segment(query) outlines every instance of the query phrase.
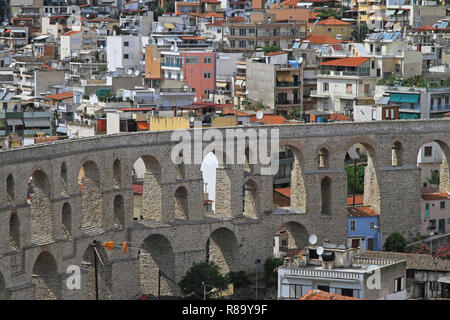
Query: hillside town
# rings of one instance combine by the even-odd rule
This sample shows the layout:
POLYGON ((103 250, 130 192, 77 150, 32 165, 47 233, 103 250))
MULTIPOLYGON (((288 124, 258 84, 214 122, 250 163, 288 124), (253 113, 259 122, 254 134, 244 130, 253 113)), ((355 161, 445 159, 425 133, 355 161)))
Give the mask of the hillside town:
MULTIPOLYGON (((443 0, 85 0, 0 0, 0 178, 3 182, 0 192, 0 261, 0 295, 0 299, 98 299, 155 299, 348 300, 450 300, 450 4, 443 0), (201 163, 173 164, 170 160, 175 144, 169 133, 188 132, 224 133, 235 129, 237 142, 234 151, 200 148, 201 163), (276 173, 264 176, 261 163, 252 162, 248 144, 256 142, 242 132, 267 130, 279 130, 276 173), (81 265, 81 290, 66 289, 67 267, 81 265), (245 163, 222 163, 220 156, 239 158, 239 139, 243 139, 245 163), (195 283, 193 273, 216 274, 222 281, 195 283)), ((178 152, 179 157, 197 153, 195 147, 178 152)))

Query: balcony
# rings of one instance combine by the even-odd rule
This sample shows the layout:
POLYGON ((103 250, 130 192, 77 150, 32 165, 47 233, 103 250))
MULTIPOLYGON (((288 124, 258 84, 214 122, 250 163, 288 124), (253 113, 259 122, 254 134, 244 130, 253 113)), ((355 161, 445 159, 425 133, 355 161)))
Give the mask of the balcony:
POLYGON ((286 82, 278 82, 277 80, 276 86, 279 87, 283 88, 290 87, 299 87, 301 86, 301 82, 300 81, 286 82))
POLYGON ((292 100, 294 101, 286 100, 276 100, 275 103, 278 106, 285 106, 298 105, 300 104, 300 100, 292 100))
POLYGON ((178 68, 182 68, 182 64, 180 63, 171 63, 163 62, 162 65, 162 67, 167 67, 178 68))
POLYGON ((370 76, 370 72, 350 71, 346 71, 326 70, 319 70, 319 72, 318 74, 322 76, 358 76, 356 77, 365 76, 370 76))
POLYGON ((437 112, 450 110, 450 104, 446 104, 448 105, 435 105, 430 107, 432 108, 430 108, 432 112, 437 112))
POLYGON ((359 281, 360 277, 360 273, 354 272, 350 272, 331 270, 305 269, 307 268, 282 268, 286 271, 285 276, 290 276, 306 278, 312 278, 333 279, 337 279, 353 281, 359 281))

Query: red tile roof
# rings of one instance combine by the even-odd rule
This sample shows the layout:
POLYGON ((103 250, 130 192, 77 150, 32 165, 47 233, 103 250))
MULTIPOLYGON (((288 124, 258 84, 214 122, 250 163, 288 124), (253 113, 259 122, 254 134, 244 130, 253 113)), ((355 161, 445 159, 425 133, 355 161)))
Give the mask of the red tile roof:
POLYGON ((80 31, 72 30, 67 32, 61 35, 65 36, 70 36, 77 33, 82 32, 80 31))
MULTIPOLYGON (((364 196, 363 194, 358 194, 356 195, 355 196, 355 205, 361 205, 363 204, 364 196)), ((353 204, 353 195, 351 195, 347 197, 347 205, 349 205, 349 206, 353 204)))
POLYGON ((41 67, 42 68, 47 70, 50 71, 55 70, 49 66, 45 64, 42 64, 41 67))
POLYGON ((353 119, 345 115, 336 113, 332 113, 330 116, 330 120, 341 121, 349 121, 353 120, 353 119))
POLYGON ((309 19, 316 19, 317 16, 321 14, 318 12, 310 12, 308 13, 309 19))
POLYGON ((195 36, 181 36, 180 38, 183 40, 206 40, 206 38, 205 37, 195 36))
POLYGON ((334 25, 345 26, 350 25, 350 23, 346 22, 333 18, 328 18, 328 19, 320 21, 316 24, 323 25, 334 25))
POLYGON ((227 20, 230 22, 244 22, 245 18, 243 17, 239 17, 240 16, 236 17, 232 17, 227 20))
POLYGON ((221 2, 217 0, 200 0, 201 3, 217 4, 221 4, 221 2))
POLYGON ((348 57, 350 58, 345 58, 335 59, 323 62, 322 61, 319 65, 339 66, 357 67, 370 59, 366 57, 348 57))
POLYGON ((432 200, 449 200, 450 198, 450 194, 446 193, 429 193, 425 194, 422 194, 422 199, 425 200, 431 201, 432 200))
POLYGON ((314 289, 310 290, 302 297, 298 300, 359 300, 358 298, 350 297, 337 294, 314 289))
POLYGON ((291 194, 291 190, 290 187, 286 187, 284 188, 278 188, 274 189, 274 191, 279 193, 287 198, 291 199, 290 198, 291 194))
POLYGON ((276 115, 264 115, 263 118, 258 120, 255 116, 250 119, 250 122, 262 122, 266 124, 272 125, 283 124, 288 120, 282 116, 276 115))
POLYGON ((45 96, 45 98, 48 98, 54 100, 62 100, 70 98, 74 97, 73 96, 73 92, 61 92, 61 93, 45 96))
POLYGON ((205 24, 208 26, 222 26, 225 21, 223 20, 218 20, 216 21, 211 23, 205 24))
POLYGON ((215 12, 210 12, 203 14, 199 17, 211 17, 222 18, 225 16, 221 13, 215 12))
POLYGON ((287 52, 283 51, 278 51, 280 52, 276 52, 266 53, 265 56, 272 56, 284 54, 287 54, 287 52))
POLYGON ((357 206, 353 207, 349 207, 347 208, 349 216, 356 217, 364 217, 372 216, 376 216, 380 215, 373 210, 373 209, 368 206, 357 206))
POLYGON ((324 35, 319 35, 313 34, 303 40, 304 41, 308 41, 312 44, 339 44, 340 42, 339 40, 333 37, 324 35))
POLYGON ((143 193, 143 185, 141 185, 133 184, 133 194, 142 195, 143 193))

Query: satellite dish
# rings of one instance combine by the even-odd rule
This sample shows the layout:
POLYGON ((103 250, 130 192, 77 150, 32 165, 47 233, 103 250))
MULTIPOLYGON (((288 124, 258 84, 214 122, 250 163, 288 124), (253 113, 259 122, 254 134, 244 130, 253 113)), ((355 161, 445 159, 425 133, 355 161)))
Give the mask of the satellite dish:
POLYGON ((190 122, 194 122, 195 118, 194 120, 194 117, 190 117, 190 122))
POLYGON ((301 64, 303 61, 303 57, 299 57, 298 62, 298 64, 301 64))
POLYGON ((316 250, 316 251, 319 256, 323 254, 324 250, 322 246, 319 246, 316 250))
POLYGON ((135 72, 135 76, 139 76, 140 72, 141 71, 137 70, 135 72))
POLYGON ((197 102, 198 98, 196 97, 194 97, 193 101, 194 99, 194 102, 197 102))
POLYGON ((249 92, 248 91, 247 89, 245 92, 245 93, 247 96, 249 92))
POLYGON ((317 236, 314 234, 312 234, 309 238, 309 242, 312 246, 313 245, 317 242, 317 236))
POLYGON ((132 70, 130 69, 128 69, 127 74, 130 75, 132 74, 132 70))
POLYGON ((256 114, 256 118, 259 120, 263 118, 263 116, 264 116, 262 111, 258 111, 256 114))

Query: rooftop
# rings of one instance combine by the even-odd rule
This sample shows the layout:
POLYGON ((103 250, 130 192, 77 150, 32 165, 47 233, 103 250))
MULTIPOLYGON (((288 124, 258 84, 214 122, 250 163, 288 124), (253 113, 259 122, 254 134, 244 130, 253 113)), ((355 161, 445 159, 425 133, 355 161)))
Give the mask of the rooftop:
POLYGON ((333 18, 328 18, 328 19, 320 21, 316 24, 321 25, 329 25, 346 26, 351 24, 347 22, 346 22, 333 18))
POLYGON ((422 200, 426 200, 430 201, 435 200, 450 200, 450 194, 446 193, 442 193, 436 192, 438 193, 430 193, 422 194, 422 200))
POLYGON ((74 97, 73 96, 73 92, 61 92, 61 93, 45 96, 45 98, 46 98, 54 100, 62 100, 70 98, 74 97))
POLYGON ((311 289, 313 290, 310 290, 302 297, 298 300, 360 300, 357 298, 351 297, 323 291, 315 289, 311 289))
POLYGON ((357 67, 369 60, 369 58, 363 57, 348 57, 350 58, 345 58, 335 59, 323 62, 322 62, 318 65, 333 66, 340 66, 353 67, 357 67))
POLYGON ((340 42, 339 40, 335 38, 330 36, 314 34, 309 36, 302 41, 303 42, 309 41, 309 43, 314 44, 339 44, 340 42))

